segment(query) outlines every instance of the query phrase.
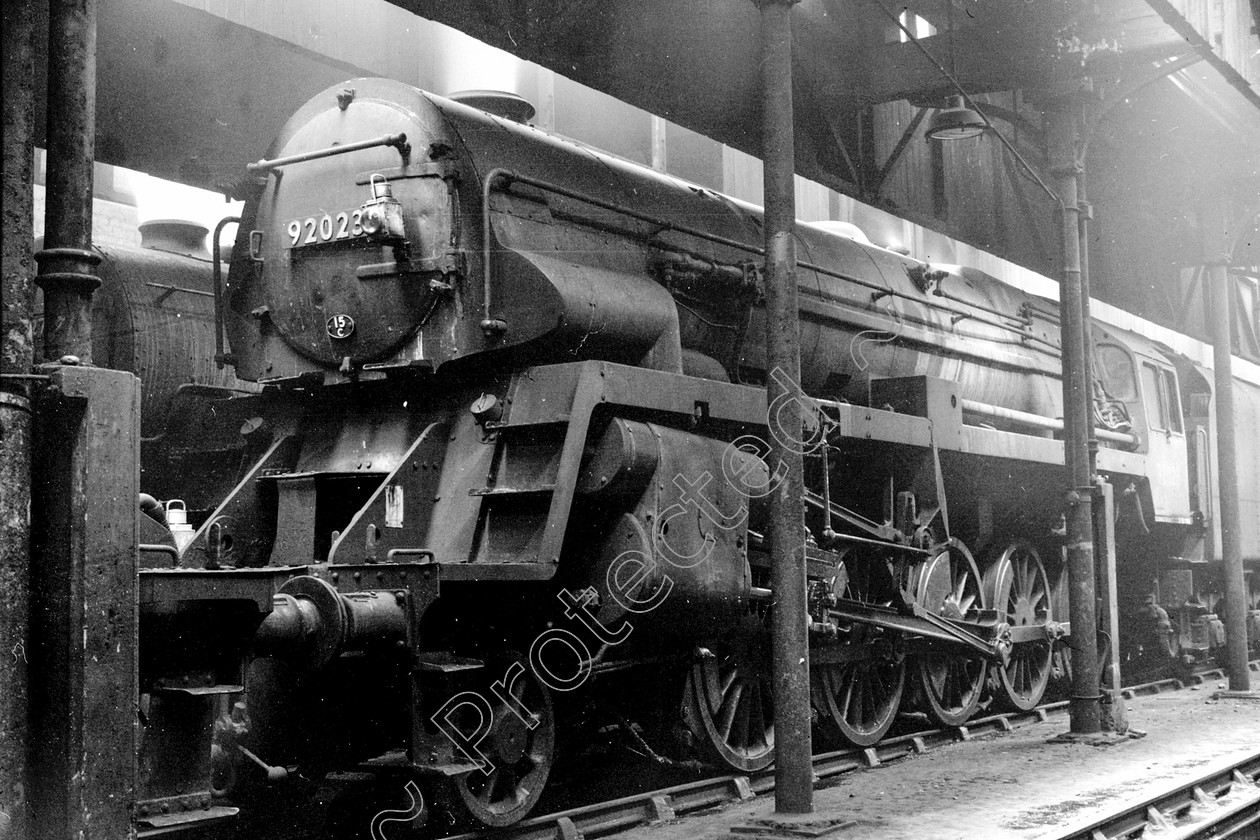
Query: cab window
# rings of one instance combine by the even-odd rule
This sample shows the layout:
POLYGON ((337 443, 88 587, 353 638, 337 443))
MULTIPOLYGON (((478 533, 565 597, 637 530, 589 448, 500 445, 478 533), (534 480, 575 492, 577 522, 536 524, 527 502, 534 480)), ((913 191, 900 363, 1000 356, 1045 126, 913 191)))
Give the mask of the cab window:
POLYGON ((1178 433, 1183 431, 1176 379, 1173 370, 1143 362, 1142 367, 1142 380, 1145 406, 1149 425, 1153 428, 1178 433))
POLYGON ((1166 398, 1169 413, 1170 427, 1173 432, 1183 433, 1182 414, 1179 401, 1179 394, 1175 374, 1173 370, 1166 368, 1162 368, 1163 391, 1166 398))
POLYGON ((1137 386, 1132 359, 1128 352, 1119 346, 1111 344, 1101 344, 1096 347, 1095 354, 1098 365, 1098 372, 1107 394, 1111 399, 1131 402, 1137 400, 1137 386))

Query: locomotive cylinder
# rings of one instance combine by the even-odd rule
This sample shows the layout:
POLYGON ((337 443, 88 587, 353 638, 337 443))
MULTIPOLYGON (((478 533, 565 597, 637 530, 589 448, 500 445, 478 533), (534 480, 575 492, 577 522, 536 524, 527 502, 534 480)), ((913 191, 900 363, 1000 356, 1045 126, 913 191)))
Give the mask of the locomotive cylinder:
POLYGON ((255 636, 255 649, 257 653, 291 659, 312 668, 323 666, 345 651, 387 647, 407 638, 407 615, 405 595, 391 591, 374 590, 342 594, 320 578, 303 574, 288 580, 274 597, 272 610, 261 624, 255 636))

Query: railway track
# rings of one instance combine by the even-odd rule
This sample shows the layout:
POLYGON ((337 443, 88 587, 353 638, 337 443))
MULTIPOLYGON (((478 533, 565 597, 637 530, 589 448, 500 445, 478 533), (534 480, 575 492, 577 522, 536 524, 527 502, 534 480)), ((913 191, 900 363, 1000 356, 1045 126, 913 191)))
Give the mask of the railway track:
MULTIPOLYGON (((724 804, 746 800, 774 791, 774 768, 749 776, 727 775, 682 784, 531 818, 504 829, 453 835, 445 840, 590 840, 642 824, 660 821, 724 804)), ((1067 714, 1067 700, 1042 705, 1030 711, 997 714, 972 720, 964 726, 926 730, 887 739, 872 747, 823 753, 813 757, 814 775, 819 782, 856 770, 879 766, 946 745, 1047 720, 1067 714)), ((1125 699, 1186 688, 1187 684, 1177 679, 1164 679, 1121 689, 1125 699)), ((1220 668, 1194 673, 1190 686, 1225 678, 1220 668)), ((1063 836, 1088 840, 1117 840, 1141 835, 1088 833, 1063 836)), ((1208 780, 1198 785, 1205 795, 1222 790, 1220 785, 1208 780)), ((1232 835, 1188 834, 1186 838, 1228 837, 1232 835)), ((1256 764, 1249 781, 1260 768, 1260 753, 1253 757, 1256 764)), ((1178 800, 1170 800, 1160 807, 1171 810, 1178 800)), ((1159 834, 1161 840, 1171 837, 1182 838, 1180 834, 1159 834)), ((1254 672, 1260 663, 1254 662, 1250 664, 1254 672)))
POLYGON ((1156 794, 1128 803, 1109 814, 1072 826, 1049 840, 1123 840, 1158 837, 1162 840, 1216 840, 1220 838, 1260 838, 1260 755, 1258 751, 1244 758, 1219 765, 1191 780, 1178 783, 1156 794))

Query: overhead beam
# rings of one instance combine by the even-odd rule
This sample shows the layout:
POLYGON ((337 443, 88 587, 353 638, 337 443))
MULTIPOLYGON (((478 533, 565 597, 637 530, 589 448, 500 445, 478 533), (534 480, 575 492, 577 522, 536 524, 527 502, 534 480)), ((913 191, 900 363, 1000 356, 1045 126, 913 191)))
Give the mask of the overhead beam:
POLYGON ((919 108, 877 174, 877 178, 871 189, 872 193, 877 196, 881 193, 884 184, 912 139, 917 135, 917 131, 930 109, 924 108, 919 108))
MULTIPOLYGON (((971 95, 989 92, 1058 86, 1080 75, 1080 64, 1049 52, 1031 29, 1023 49, 1013 49, 1011 34, 989 27, 976 26, 956 31, 951 48, 949 35, 938 35, 920 39, 920 43, 941 63, 954 65, 954 75, 971 95)), ((868 48, 863 65, 861 95, 874 103, 907 99, 920 104, 931 104, 955 93, 952 86, 911 42, 895 42, 868 48)))
POLYGON ((1188 43, 1233 87, 1254 106, 1260 108, 1260 95, 1234 66, 1217 54, 1211 42, 1186 20, 1169 0, 1146 0, 1149 6, 1158 13, 1162 20, 1188 43))

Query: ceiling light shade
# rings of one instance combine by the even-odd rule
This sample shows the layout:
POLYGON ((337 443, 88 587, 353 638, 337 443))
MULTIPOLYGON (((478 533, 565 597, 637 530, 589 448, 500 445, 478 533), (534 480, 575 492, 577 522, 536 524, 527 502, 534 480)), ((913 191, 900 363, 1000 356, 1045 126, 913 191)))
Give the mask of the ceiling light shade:
POLYGON ((948 141, 972 138, 983 133, 988 126, 981 116, 975 111, 965 106, 961 97, 956 96, 949 99, 946 107, 935 111, 929 120, 926 135, 929 140, 948 141))

